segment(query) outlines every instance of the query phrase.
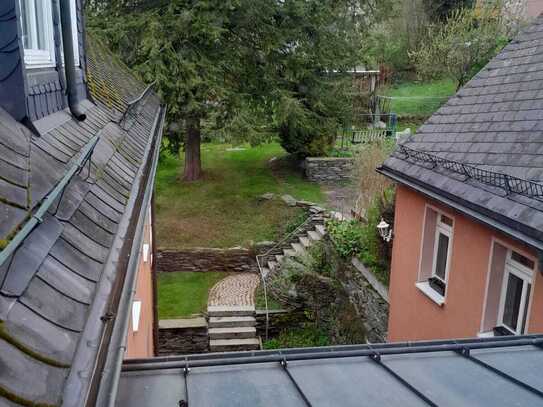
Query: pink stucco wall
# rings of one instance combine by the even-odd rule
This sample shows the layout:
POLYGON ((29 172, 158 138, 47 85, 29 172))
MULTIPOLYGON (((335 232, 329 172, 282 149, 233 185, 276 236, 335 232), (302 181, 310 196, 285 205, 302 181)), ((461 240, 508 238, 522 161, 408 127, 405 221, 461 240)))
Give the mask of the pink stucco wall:
MULTIPOLYGON (((487 279, 493 243, 497 239, 513 248, 530 256, 536 256, 529 249, 491 229, 425 197, 415 191, 399 185, 397 192, 392 268, 389 292, 390 296, 389 341, 439 339, 469 337, 474 337, 481 331, 487 287, 487 279), (415 286, 419 273, 424 223, 424 216, 428 203, 454 219, 454 227, 449 275, 444 305, 439 306, 415 286)), ((534 274, 534 296, 531 309, 543 309, 543 279, 537 269, 534 274)), ((538 312, 530 312, 528 328, 531 333, 543 332, 543 316, 538 312)))
POLYGON ((134 330, 132 319, 132 315, 130 315, 130 322, 127 340, 127 349, 125 355, 126 358, 145 358, 154 356, 154 344, 153 340, 154 330, 153 299, 152 250, 152 235, 150 214, 148 214, 144 228, 144 236, 141 249, 139 269, 137 279, 136 292, 134 296, 134 301, 141 301, 141 314, 140 312, 138 331, 134 330), (143 254, 143 245, 148 245, 147 259, 145 260, 143 254))

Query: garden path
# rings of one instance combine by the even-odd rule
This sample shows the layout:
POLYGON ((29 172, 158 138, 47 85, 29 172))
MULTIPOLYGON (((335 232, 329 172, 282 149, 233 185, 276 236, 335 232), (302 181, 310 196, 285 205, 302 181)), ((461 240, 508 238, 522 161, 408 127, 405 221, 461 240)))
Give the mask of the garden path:
POLYGON ((208 306, 246 306, 255 304, 255 291, 261 278, 256 274, 250 273, 240 273, 228 276, 215 284, 210 290, 208 298, 208 306))

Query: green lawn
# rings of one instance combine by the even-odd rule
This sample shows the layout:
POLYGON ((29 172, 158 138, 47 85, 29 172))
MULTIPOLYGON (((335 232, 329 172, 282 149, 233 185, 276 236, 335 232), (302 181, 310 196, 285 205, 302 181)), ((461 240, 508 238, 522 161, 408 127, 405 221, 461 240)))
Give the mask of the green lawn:
POLYGON ((391 101, 391 111, 401 116, 408 116, 427 117, 432 114, 456 92, 456 83, 449 79, 440 80, 426 83, 420 82, 411 82, 401 83, 388 88, 383 93, 387 96, 396 97, 401 98, 391 101), (400 99, 409 97, 414 99, 400 99))
MULTIPOLYGON (((272 157, 284 158, 287 154, 276 142, 255 147, 243 146, 244 150, 229 151, 230 145, 220 144, 202 144, 202 157, 205 174, 203 180, 192 183, 184 183, 178 180, 183 168, 183 159, 167 155, 161 160, 157 173, 156 202, 157 213, 156 222, 157 238, 159 247, 173 249, 184 247, 230 247, 238 245, 246 246, 252 241, 273 240, 283 232, 282 228, 293 218, 299 215, 300 209, 287 207, 281 200, 259 202, 257 197, 265 193, 290 194, 296 198, 322 203, 323 196, 319 186, 303 179, 301 173, 286 165, 279 166, 272 172, 269 161, 272 157)), ((284 159, 279 159, 275 163, 283 163, 284 159)))
POLYGON ((170 273, 158 273, 158 309, 159 319, 165 319, 184 318, 203 313, 207 308, 208 291, 214 284, 228 275, 227 273, 213 272, 174 272, 170 273))

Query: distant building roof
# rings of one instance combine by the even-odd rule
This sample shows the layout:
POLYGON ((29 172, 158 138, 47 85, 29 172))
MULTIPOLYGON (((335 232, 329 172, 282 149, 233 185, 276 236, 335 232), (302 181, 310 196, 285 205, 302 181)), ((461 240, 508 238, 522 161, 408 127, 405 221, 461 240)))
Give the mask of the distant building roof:
POLYGON ((543 377, 540 373, 543 362, 542 336, 487 339, 331 347, 187 356, 125 362, 117 405, 134 407, 153 406, 225 407, 330 406, 354 407, 365 406, 541 406, 543 402, 543 377))
POLYGON ((382 166, 380 171, 396 180, 419 190, 469 213, 525 242, 541 248, 543 240, 543 17, 539 17, 534 24, 525 30, 425 123, 416 134, 404 140, 402 144, 382 166), (470 166, 465 172, 462 164, 470 166))
POLYGON ((126 267, 126 258, 135 232, 132 228, 139 217, 142 191, 153 186, 145 180, 157 158, 161 125, 164 113, 157 96, 145 89, 116 58, 97 42, 89 40, 88 54, 88 86, 95 103, 84 101, 87 119, 82 122, 75 121, 66 110, 46 116, 35 124, 40 136, 34 134, 0 109, 0 237, 4 254, 13 246, 13 241, 20 237, 21 230, 36 214, 54 189, 63 180, 67 181, 66 186, 36 225, 15 250, 0 266, 0 405, 60 405, 62 401, 67 405, 83 404, 98 363, 106 325, 114 323, 115 298, 126 267), (65 178, 73 169, 77 170, 73 177, 65 178), (136 104, 129 102, 142 96, 136 104), (85 152, 92 152, 88 160, 85 152))

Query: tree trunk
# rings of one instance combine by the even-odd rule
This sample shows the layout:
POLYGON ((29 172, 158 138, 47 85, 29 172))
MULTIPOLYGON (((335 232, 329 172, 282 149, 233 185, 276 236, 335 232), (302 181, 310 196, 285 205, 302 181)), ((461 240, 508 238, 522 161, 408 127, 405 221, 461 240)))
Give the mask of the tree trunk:
POLYGON ((200 147, 201 141, 200 118, 191 118, 187 120, 187 136, 185 144, 185 162, 183 180, 188 182, 198 180, 202 176, 200 147))

